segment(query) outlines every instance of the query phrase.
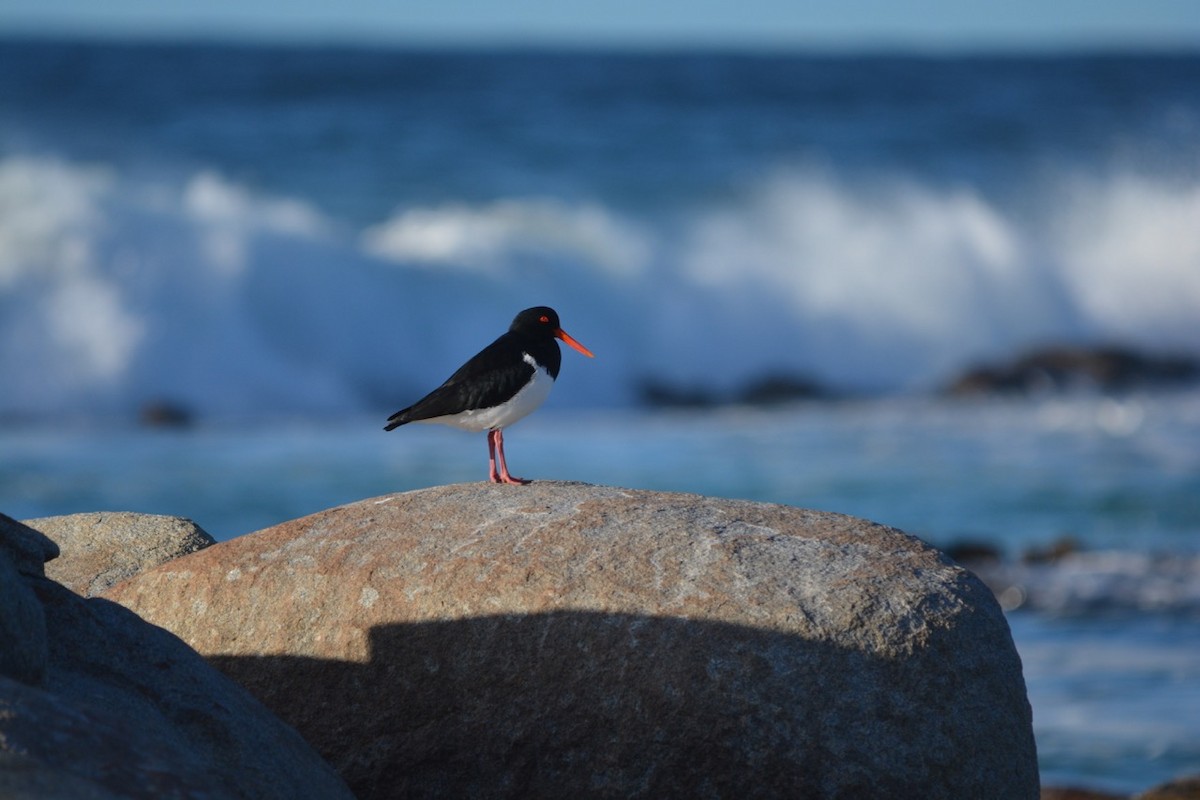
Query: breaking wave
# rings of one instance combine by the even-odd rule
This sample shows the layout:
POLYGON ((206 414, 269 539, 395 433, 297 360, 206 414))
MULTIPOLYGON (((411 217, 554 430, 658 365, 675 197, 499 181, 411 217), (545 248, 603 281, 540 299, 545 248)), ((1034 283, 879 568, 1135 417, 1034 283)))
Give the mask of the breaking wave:
POLYGON ((55 157, 10 156, 0 161, 0 366, 7 378, 0 414, 23 415, 127 413, 151 399, 170 398, 205 414, 324 413, 377 409, 441 379, 529 304, 557 305, 568 330, 601 356, 586 369, 571 364, 555 402, 571 406, 627 403, 644 376, 724 388, 769 372, 796 372, 848 389, 921 390, 969 362, 1049 340, 1108 341, 1195 352, 1200 341, 1200 184, 1132 173, 1061 176, 1029 188, 1021 204, 1005 203, 966 186, 932 185, 904 176, 855 181, 820 169, 783 167, 725 197, 643 218, 607 205, 542 197, 407 207, 361 230, 328 216, 304 199, 263 196, 212 170, 161 181, 55 157))

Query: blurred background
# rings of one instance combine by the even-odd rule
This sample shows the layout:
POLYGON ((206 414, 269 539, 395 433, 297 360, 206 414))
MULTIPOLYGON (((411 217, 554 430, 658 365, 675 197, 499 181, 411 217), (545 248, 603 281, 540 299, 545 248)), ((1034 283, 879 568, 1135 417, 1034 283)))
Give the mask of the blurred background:
POLYGON ((1045 781, 1131 792, 1200 768, 1200 23, 1193 2, 1014 2, 990 9, 941 0, 825 2, 410 3, 246 0, 164 4, 137 0, 0 0, 0 510, 18 519, 100 509, 188 515, 220 540, 361 497, 486 476, 485 437, 418 425, 383 434, 384 418, 435 386, 529 305, 554 305, 566 329, 598 355, 593 362, 568 351, 551 401, 505 437, 516 474, 783 502, 864 516, 927 538, 981 572, 1005 605, 1026 669, 1045 781))

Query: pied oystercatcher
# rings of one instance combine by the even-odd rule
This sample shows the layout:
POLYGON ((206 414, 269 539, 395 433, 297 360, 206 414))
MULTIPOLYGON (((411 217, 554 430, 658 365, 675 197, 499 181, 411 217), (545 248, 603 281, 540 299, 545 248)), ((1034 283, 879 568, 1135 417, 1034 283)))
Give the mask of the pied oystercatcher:
POLYGON ((555 339, 559 339, 586 356, 594 357, 590 351, 562 330, 557 312, 548 307, 540 306, 521 311, 514 319, 508 331, 468 361, 439 387, 412 405, 389 416, 385 431, 410 422, 440 423, 468 431, 488 431, 489 465, 491 482, 522 484, 529 481, 510 475, 506 464, 502 431, 539 407, 547 397, 560 370, 561 353, 555 339))

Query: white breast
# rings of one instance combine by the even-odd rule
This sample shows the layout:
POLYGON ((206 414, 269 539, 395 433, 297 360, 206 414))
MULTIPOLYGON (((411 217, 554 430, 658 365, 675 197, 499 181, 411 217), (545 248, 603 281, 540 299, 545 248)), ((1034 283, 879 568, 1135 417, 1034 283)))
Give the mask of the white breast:
POLYGON ((534 373, 529 383, 507 402, 490 408, 465 411, 457 414, 431 418, 422 422, 443 424, 464 430, 475 432, 506 427, 520 420, 541 406, 548 397, 554 382, 547 371, 527 353, 522 355, 524 361, 534 367, 534 373))

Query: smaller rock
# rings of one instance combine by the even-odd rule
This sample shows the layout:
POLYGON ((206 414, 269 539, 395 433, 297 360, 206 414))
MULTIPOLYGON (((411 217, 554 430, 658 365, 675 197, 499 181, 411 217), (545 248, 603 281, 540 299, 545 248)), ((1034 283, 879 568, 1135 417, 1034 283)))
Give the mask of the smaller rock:
POLYGON ((192 521, 181 517, 120 512, 95 512, 27 520, 26 524, 54 540, 61 548, 61 556, 46 569, 47 576, 80 594, 89 597, 98 595, 116 583, 162 563, 207 547, 216 542, 212 537, 192 521))
MULTIPOLYGON (((0 551, 0 675, 34 686, 42 680, 48 659, 48 647, 45 617, 41 605, 20 575, 5 552, 0 551)), ((0 797, 8 797, 0 790, 0 797)))
POLYGON ((95 797, 146 800, 162 797, 223 796, 229 789, 173 737, 170 732, 159 729, 157 720, 136 720, 74 698, 0 679, 0 797, 70 799, 95 797))
POLYGON ((44 576, 44 564, 49 561, 58 557, 60 553, 59 546, 45 535, 6 515, 0 513, 0 553, 7 554, 16 570, 22 574, 38 577, 44 576))
MULTIPOLYGON (((352 796, 343 782, 296 732, 278 720, 241 688, 220 674, 180 640, 116 604, 97 598, 86 599, 47 578, 23 577, 13 581, 0 574, 0 592, 14 583, 34 599, 44 616, 44 644, 48 654, 41 683, 35 686, 0 675, 0 798, 159 800, 163 798, 218 798, 234 800, 349 800, 352 796)), ((0 641, 0 654, 6 653, 9 642, 0 641)))
POLYGON ((693 409, 706 409, 718 406, 721 402, 717 395, 708 389, 697 386, 683 386, 656 379, 646 379, 638 386, 638 396, 642 405, 652 408, 693 409))

